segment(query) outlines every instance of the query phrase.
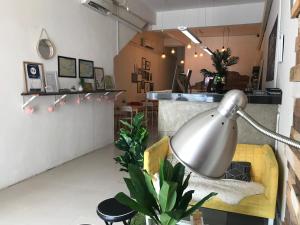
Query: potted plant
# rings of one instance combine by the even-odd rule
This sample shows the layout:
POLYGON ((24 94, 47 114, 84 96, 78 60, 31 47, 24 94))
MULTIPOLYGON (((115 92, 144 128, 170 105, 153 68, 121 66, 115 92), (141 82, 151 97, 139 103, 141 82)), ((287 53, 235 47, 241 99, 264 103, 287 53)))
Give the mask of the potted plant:
POLYGON ((121 165, 121 171, 125 171, 128 172, 128 165, 131 164, 137 165, 139 168, 143 168, 144 153, 146 146, 149 134, 148 130, 143 126, 144 115, 143 113, 139 113, 134 116, 132 120, 132 125, 125 121, 121 120, 120 119, 120 123, 125 127, 120 128, 119 137, 115 144, 120 150, 124 152, 123 154, 113 159, 121 165))
POLYGON ((203 77, 208 77, 212 78, 213 85, 214 89, 218 92, 223 91, 224 86, 226 81, 226 76, 228 71, 228 67, 237 64, 239 60, 239 57, 233 56, 231 56, 231 50, 232 49, 228 48, 226 50, 222 51, 217 50, 212 54, 211 58, 213 62, 213 64, 212 64, 215 68, 216 72, 213 72, 206 69, 202 69, 200 72, 205 76, 203 77))
POLYGON ((179 163, 173 167, 168 160, 163 160, 160 165, 159 178, 159 190, 156 190, 153 184, 151 176, 136 165, 129 164, 128 169, 130 178, 124 178, 126 184, 130 193, 130 197, 122 192, 118 193, 115 197, 119 202, 142 214, 150 217, 156 225, 174 225, 183 218, 189 216, 206 201, 217 193, 211 193, 201 200, 189 208, 189 204, 192 199, 192 197, 194 190, 185 191, 188 186, 190 174, 185 178, 184 176, 185 172, 185 167, 179 163))

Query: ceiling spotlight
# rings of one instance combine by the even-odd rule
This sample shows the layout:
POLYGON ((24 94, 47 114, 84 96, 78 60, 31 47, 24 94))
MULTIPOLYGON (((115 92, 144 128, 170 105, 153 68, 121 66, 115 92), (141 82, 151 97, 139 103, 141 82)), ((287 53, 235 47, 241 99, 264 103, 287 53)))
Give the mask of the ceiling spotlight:
POLYGON ((187 49, 191 49, 192 48, 191 44, 188 44, 187 47, 187 49))
POLYGON ((183 64, 184 64, 184 60, 181 60, 180 63, 183 64))
POLYGON ((172 47, 171 54, 175 54, 175 49, 173 48, 172 47))
POLYGON ((161 58, 164 59, 166 58, 166 54, 164 53, 162 53, 161 58))
POLYGON ((195 59, 196 58, 198 57, 198 53, 196 51, 194 54, 195 59))

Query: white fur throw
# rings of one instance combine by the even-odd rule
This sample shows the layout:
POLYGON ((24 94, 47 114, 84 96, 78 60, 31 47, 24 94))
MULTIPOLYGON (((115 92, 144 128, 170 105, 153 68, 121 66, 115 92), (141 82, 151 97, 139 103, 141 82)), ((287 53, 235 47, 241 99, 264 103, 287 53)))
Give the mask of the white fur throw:
MULTIPOLYGON (((264 187, 262 184, 254 182, 248 182, 236 180, 228 179, 222 179, 216 180, 204 178, 199 176, 192 172, 189 183, 188 190, 195 190, 193 196, 193 200, 198 201, 210 193, 214 192, 218 193, 216 197, 228 204, 237 204, 244 198, 248 196, 260 194, 264 194, 264 187)), ((171 154, 168 158, 172 165, 174 165, 178 162, 176 158, 171 154)), ((191 172, 187 167, 186 169, 186 175, 191 172)))
POLYGON ((192 174, 189 184, 188 189, 191 190, 195 190, 193 196, 193 200, 198 201, 210 193, 214 192, 218 193, 217 198, 228 204, 237 204, 244 198, 248 196, 260 194, 264 193, 264 186, 258 183, 254 182, 249 182, 241 181, 237 180, 225 179, 216 180, 208 179, 192 174))

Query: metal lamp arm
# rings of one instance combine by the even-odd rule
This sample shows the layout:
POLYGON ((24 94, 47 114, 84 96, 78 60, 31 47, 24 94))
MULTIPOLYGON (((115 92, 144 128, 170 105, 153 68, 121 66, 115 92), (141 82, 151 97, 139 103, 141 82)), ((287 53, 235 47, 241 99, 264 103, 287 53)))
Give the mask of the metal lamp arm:
POLYGON ((263 134, 278 141, 294 147, 300 149, 300 142, 294 140, 280 134, 274 132, 266 128, 257 122, 248 114, 244 111, 240 109, 236 111, 236 113, 245 120, 253 127, 263 134))

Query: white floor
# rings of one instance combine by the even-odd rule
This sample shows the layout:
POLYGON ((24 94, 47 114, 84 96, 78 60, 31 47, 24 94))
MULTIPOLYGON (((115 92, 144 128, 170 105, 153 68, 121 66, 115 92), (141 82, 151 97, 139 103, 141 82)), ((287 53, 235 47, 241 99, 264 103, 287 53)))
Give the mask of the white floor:
POLYGON ((99 202, 107 198, 113 197, 117 192, 127 190, 121 178, 127 174, 120 172, 118 167, 113 160, 117 152, 114 146, 112 145, 96 151, 39 175, 1 191, 0 192, 0 225, 77 225, 84 224, 103 225, 104 223, 100 220, 96 214, 96 207, 99 202))

